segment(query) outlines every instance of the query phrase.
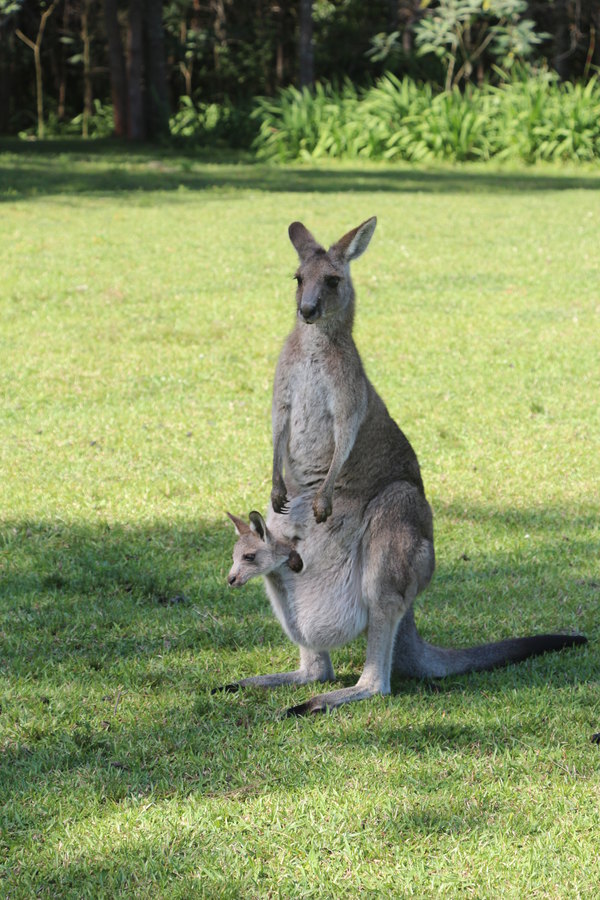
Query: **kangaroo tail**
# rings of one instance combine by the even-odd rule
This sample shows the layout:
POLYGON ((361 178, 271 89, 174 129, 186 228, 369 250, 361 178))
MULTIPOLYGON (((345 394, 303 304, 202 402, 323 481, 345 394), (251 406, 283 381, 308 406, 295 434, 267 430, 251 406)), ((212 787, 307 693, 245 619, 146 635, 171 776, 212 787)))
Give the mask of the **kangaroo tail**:
POLYGON ((488 670, 525 660, 526 658, 587 643, 587 638, 578 634, 542 634, 528 637, 512 638, 462 649, 454 649, 435 646, 424 641, 417 631, 412 607, 399 624, 395 640, 392 671, 408 677, 423 678, 434 678, 457 674, 488 670))

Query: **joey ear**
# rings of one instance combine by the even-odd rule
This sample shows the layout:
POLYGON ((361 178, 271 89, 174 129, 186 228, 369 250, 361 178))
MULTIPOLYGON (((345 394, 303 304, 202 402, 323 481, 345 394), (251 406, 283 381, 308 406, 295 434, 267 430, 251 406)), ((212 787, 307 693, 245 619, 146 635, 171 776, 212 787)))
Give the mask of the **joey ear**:
POLYGON ((362 255, 367 248, 374 232, 377 222, 376 216, 370 218, 357 227, 346 234, 335 244, 330 248, 330 252, 341 256, 344 262, 348 263, 362 255))
POLYGON ((291 241, 298 254, 301 261, 303 261, 318 249, 322 249, 313 236, 301 222, 296 221, 289 226, 288 233, 291 241))
POLYGON ((240 536, 249 533, 251 529, 249 525, 243 520, 227 511, 226 513, 229 518, 232 522, 239 537, 240 536))
POLYGON ((264 520, 260 513, 256 511, 252 511, 249 513, 250 525, 250 529, 260 537, 264 541, 266 541, 269 533, 264 520))
POLYGON ((292 550, 289 555, 287 562, 288 567, 295 572, 300 572, 303 568, 303 561, 300 555, 296 550, 292 550))

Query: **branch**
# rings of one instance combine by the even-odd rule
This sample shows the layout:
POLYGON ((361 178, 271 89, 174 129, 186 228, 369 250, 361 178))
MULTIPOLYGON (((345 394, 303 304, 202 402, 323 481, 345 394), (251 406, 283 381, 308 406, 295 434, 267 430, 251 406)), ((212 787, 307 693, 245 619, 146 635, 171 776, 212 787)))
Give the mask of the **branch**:
POLYGON ((38 40, 40 44, 42 39, 47 20, 53 12, 59 1, 60 0, 53 0, 50 6, 42 13, 38 34, 38 40))
POLYGON ((21 40, 31 49, 35 52, 36 48, 36 44, 29 38, 19 29, 17 28, 15 32, 17 36, 21 40))
POLYGON ((50 6, 42 13, 38 30, 38 32, 35 43, 18 28, 14 30, 16 34, 34 53, 41 44, 47 20, 53 12, 59 1, 60 0, 53 0, 50 6))

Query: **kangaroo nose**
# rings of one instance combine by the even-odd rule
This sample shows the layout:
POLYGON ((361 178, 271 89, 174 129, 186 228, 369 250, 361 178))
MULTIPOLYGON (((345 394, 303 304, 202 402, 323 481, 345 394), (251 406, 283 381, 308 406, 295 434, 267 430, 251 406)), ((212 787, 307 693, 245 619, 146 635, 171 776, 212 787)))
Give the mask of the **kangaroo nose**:
POLYGON ((228 582, 230 586, 234 584, 236 580, 236 575, 234 574, 230 574, 228 577, 228 582))
POLYGON ((318 316, 318 302, 310 305, 301 305, 300 311, 303 318, 307 323, 311 323, 315 321, 318 316))

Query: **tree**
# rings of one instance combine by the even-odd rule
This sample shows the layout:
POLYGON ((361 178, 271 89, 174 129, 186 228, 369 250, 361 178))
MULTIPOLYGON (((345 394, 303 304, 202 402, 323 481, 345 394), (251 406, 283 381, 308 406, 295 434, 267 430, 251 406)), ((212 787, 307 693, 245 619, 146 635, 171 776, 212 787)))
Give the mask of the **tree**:
POLYGON ((33 52, 36 77, 37 132, 38 138, 43 139, 45 134, 44 119, 43 84, 43 79, 41 59, 41 49, 43 37, 47 22, 60 0, 51 0, 50 4, 41 3, 41 16, 35 41, 30 38, 22 32, 20 28, 16 28, 15 32, 18 38, 30 48, 33 52))
POLYGON ((126 136, 132 140, 142 140, 168 134, 169 128, 169 107, 164 39, 163 6, 161 0, 128 0, 126 54, 124 52, 118 13, 117 0, 104 0, 104 19, 106 31, 111 88, 114 111, 114 135, 121 137, 126 136))
POLYGON ((143 0, 130 0, 129 7, 127 48, 128 106, 128 137, 132 140, 143 140, 146 136, 144 113, 143 82, 143 0))
POLYGON ((299 43, 298 47, 299 65, 299 83, 300 87, 312 87, 314 83, 314 62, 312 0, 299 0, 299 43))
POLYGON ((108 59, 114 120, 114 132, 117 137, 125 137, 128 133, 128 98, 127 75, 123 45, 118 17, 117 0, 104 0, 104 17, 107 41, 108 59))
POLYGON ((146 107, 146 127, 147 135, 152 138, 169 135, 169 105, 167 84, 164 33, 162 13, 162 0, 145 0, 144 34, 145 38, 144 51, 145 72, 147 84, 146 107))

